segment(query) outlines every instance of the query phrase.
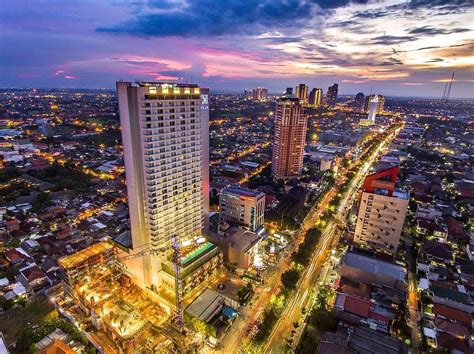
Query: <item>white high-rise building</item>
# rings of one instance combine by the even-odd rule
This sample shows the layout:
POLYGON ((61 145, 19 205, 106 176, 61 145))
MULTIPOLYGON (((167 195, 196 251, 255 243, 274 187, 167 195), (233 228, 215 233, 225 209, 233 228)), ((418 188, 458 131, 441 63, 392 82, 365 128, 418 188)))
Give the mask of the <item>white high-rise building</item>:
POLYGON ((378 96, 375 96, 370 100, 369 105, 369 111, 367 120, 373 123, 375 123, 375 120, 378 108, 378 96))
MULTIPOLYGON (((117 88, 121 123, 132 240, 131 254, 143 254, 128 261, 127 268, 140 286, 153 288, 161 285, 162 264, 170 259, 172 239, 175 235, 181 243, 198 238, 202 235, 208 224, 209 160, 209 123, 208 88, 202 88, 195 84, 184 84, 153 82, 117 82, 117 88)), ((172 283, 171 275, 172 271, 168 271, 168 281, 172 283)))

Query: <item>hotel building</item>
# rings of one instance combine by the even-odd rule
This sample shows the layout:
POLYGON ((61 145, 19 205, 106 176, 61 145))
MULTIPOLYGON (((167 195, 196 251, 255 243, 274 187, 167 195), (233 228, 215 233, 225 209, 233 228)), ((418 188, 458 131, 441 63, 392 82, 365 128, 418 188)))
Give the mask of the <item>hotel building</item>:
POLYGON ((183 248, 182 260, 188 276, 197 270, 188 268, 193 264, 203 265, 202 256, 209 260, 209 251, 215 256, 219 255, 217 248, 205 241, 202 236, 208 225, 209 195, 209 122, 208 89, 202 88, 195 84, 184 84, 153 82, 118 82, 117 86, 124 153, 125 167, 131 229, 131 248, 124 264, 138 286, 154 289, 160 287, 167 278, 169 287, 174 286, 171 279, 174 275, 174 270, 170 263, 172 252, 172 240, 175 235, 183 248))

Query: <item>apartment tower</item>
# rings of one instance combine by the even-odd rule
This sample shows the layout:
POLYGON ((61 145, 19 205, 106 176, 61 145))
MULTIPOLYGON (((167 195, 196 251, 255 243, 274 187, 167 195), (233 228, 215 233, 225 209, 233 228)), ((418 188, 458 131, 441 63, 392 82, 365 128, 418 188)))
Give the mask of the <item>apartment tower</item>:
POLYGON ((274 117, 274 132, 272 162, 272 173, 275 178, 287 178, 300 176, 302 171, 304 151, 307 127, 307 120, 300 99, 295 97, 287 97, 283 96, 278 100, 274 117))

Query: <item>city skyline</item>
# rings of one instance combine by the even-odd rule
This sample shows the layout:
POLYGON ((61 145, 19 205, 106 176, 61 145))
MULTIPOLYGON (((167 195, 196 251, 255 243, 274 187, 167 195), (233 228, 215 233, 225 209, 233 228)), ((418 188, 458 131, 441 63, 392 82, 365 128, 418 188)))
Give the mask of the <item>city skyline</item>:
POLYGON ((135 2, 131 5, 124 2, 63 2, 28 3, 28 13, 24 4, 6 3, 0 13, 2 28, 0 44, 5 51, 0 60, 0 87, 43 87, 112 88, 116 80, 156 80, 197 83, 211 88, 213 92, 222 91, 239 92, 248 87, 266 86, 271 93, 283 92, 285 87, 305 82, 308 86, 326 88, 336 82, 340 84, 340 94, 378 93, 390 96, 418 96, 441 97, 447 80, 456 72, 451 97, 472 97, 474 84, 471 36, 472 32, 472 4, 468 1, 421 0, 372 2, 368 1, 296 1, 220 3, 183 1, 135 2))

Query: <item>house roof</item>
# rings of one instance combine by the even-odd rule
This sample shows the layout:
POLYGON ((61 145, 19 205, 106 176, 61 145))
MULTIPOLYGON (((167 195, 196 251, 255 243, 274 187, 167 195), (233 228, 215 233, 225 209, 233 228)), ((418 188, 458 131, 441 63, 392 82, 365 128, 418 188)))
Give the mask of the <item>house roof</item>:
POLYGON ((469 303, 466 295, 458 291, 447 288, 443 288, 435 285, 431 285, 430 289, 434 294, 435 296, 450 300, 455 302, 464 304, 468 305, 469 303))
POLYGON ((446 318, 457 321, 459 322, 470 326, 472 322, 472 320, 470 314, 464 311, 457 309, 444 305, 436 303, 433 307, 432 310, 433 314, 446 318))
POLYGON ((372 273, 381 275, 398 280, 404 282, 405 277, 405 273, 404 268, 396 264, 383 261, 357 253, 353 252, 347 252, 343 259, 343 263, 351 267, 360 269, 372 273))
POLYGON ((464 341, 444 332, 438 332, 437 335, 437 345, 448 349, 455 349, 461 352, 466 353, 472 353, 465 341, 464 341))
POLYGON ((453 257, 453 252, 450 246, 444 243, 439 242, 431 240, 425 240, 422 247, 423 252, 434 257, 446 260, 451 260, 453 257))
POLYGON ((369 316, 370 308, 371 305, 369 301, 360 299, 350 296, 346 296, 344 304, 344 310, 351 313, 367 318, 369 316))

